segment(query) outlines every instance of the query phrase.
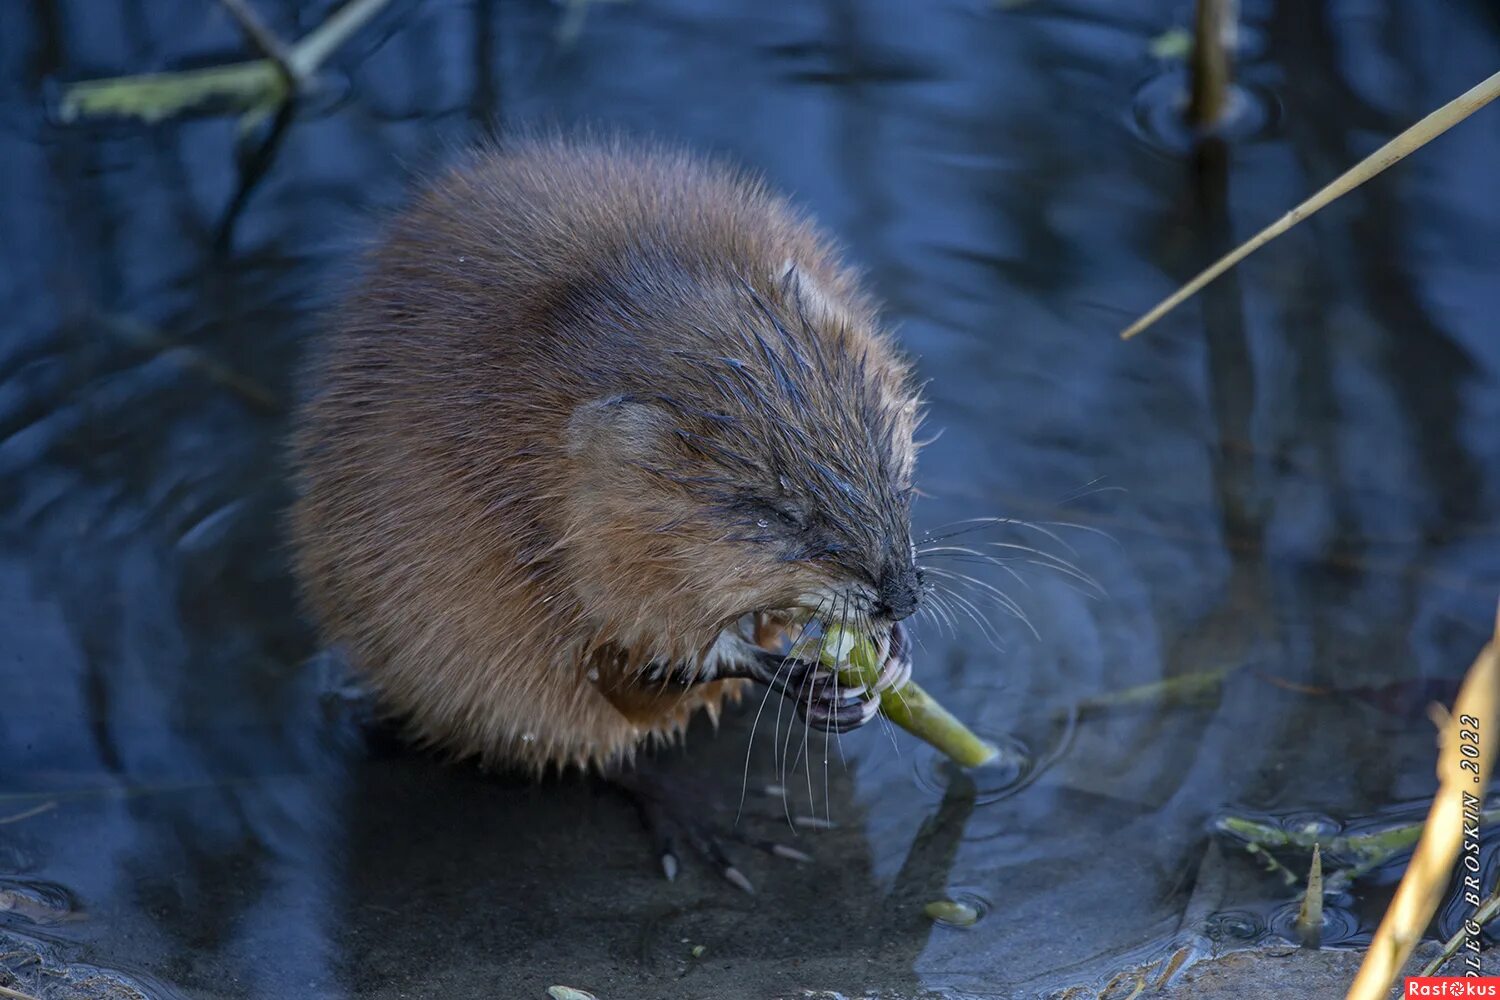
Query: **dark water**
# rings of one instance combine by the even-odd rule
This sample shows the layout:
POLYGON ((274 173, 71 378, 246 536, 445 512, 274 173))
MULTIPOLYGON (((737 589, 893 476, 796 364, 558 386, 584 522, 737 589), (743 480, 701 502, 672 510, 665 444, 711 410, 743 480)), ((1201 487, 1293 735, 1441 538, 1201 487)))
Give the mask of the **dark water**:
MULTIPOLYGON (((590 5, 571 47, 555 38, 567 12, 553 3, 395 2, 334 57, 266 155, 238 145, 233 115, 63 126, 53 112, 64 81, 245 59, 250 50, 224 11, 202 0, 47 0, 0 5, 0 986, 44 996, 539 997, 560 982, 612 997, 791 997, 809 989, 892 996, 1012 996, 1104 983, 1125 967, 1247 946, 1282 947, 1298 893, 1212 826, 1224 814, 1360 829, 1418 820, 1434 783, 1427 701, 1447 698, 1488 632, 1500 586, 1500 112, 1493 108, 1260 254, 1142 339, 1122 345, 1114 331, 1192 272, 1413 120, 1500 66, 1500 10, 1489 0, 1244 0, 1239 69, 1246 118, 1232 140, 1189 152, 1173 120, 1181 66, 1150 55, 1151 40, 1191 18, 1185 2, 832 0, 826 3, 648 0, 590 5), (577 781, 535 787, 366 741, 339 700, 292 598, 278 518, 288 499, 280 450, 295 363, 374 212, 398 200, 409 178, 491 125, 539 120, 612 122, 734 156, 795 195, 839 234, 869 273, 930 384, 931 424, 945 433, 924 452, 920 528, 991 514, 1073 525, 985 530, 966 539, 1037 546, 1073 561, 1105 591, 1038 564, 947 563, 1010 592, 1031 626, 986 607, 1001 648, 960 612, 953 632, 926 625, 917 670, 923 684, 1017 754, 1008 767, 956 783, 910 740, 867 729, 827 752, 815 740, 788 781, 792 811, 833 817, 837 831, 791 833, 771 797, 748 827, 814 852, 815 869, 740 853, 759 895, 740 895, 691 857, 676 885, 660 880, 626 803, 577 781), (1212 672, 1196 698, 1109 705, 1112 691, 1212 672), (921 905, 948 895, 984 912, 971 929, 932 926, 921 905)), ((750 729, 748 712, 662 765, 738 792, 750 729)), ((1330 898, 1326 946, 1366 942, 1400 859, 1330 898)), ((287 39, 323 22, 330 4, 251 1, 287 39)), ((750 756, 752 789, 778 778, 765 725, 750 756)))

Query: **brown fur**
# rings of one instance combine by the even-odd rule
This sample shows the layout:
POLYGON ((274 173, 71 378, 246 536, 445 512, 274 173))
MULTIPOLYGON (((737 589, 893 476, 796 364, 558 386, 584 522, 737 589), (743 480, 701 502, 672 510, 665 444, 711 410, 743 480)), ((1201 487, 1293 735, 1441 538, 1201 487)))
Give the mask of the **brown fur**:
POLYGON ((312 367, 314 392, 299 413, 293 451, 301 488, 293 519, 299 581, 327 641, 343 645, 386 700, 426 741, 494 763, 606 765, 627 757, 643 739, 672 737, 699 707, 714 713, 742 682, 718 681, 667 690, 642 683, 639 668, 654 657, 694 663, 725 626, 747 611, 790 606, 807 592, 835 590, 910 541, 906 521, 916 403, 904 366, 878 328, 870 304, 819 233, 756 183, 680 153, 610 141, 524 140, 481 151, 428 186, 369 253, 368 275, 342 308, 312 367), (769 494, 799 506, 796 540, 776 534, 753 504, 769 494))

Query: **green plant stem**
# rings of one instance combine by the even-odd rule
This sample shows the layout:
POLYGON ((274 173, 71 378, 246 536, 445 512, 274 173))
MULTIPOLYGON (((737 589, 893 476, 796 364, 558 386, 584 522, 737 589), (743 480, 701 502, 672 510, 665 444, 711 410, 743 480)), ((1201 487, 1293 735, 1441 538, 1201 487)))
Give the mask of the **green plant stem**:
MULTIPOLYGON (((388 4, 390 0, 352 0, 290 48, 275 57, 192 70, 134 75, 78 82, 64 89, 57 112, 64 123, 88 117, 135 117, 152 124, 207 104, 261 116, 277 108, 306 87, 321 64, 344 42, 388 4)), ((253 35, 259 47, 276 46, 274 41, 257 33, 253 35)))
MULTIPOLYGON (((992 761, 999 753, 998 748, 976 735, 915 683, 909 681, 898 688, 889 688, 881 694, 880 710, 890 721, 935 747, 964 767, 976 767, 992 761)), ((824 665, 836 671, 843 683, 873 688, 880 675, 880 665, 874 644, 867 639, 837 627, 830 627, 824 635, 820 658, 824 665)))

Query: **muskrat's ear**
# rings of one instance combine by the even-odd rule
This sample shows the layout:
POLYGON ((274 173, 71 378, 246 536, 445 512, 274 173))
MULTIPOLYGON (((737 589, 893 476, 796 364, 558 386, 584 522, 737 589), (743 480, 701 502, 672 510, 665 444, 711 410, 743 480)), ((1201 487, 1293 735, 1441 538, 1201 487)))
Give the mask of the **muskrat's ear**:
POLYGON ((804 318, 811 324, 818 326, 829 325, 845 318, 845 312, 825 290, 821 283, 808 271, 798 266, 793 259, 787 258, 778 277, 786 297, 796 305, 804 318))
POLYGON ((658 407, 625 395, 614 395, 589 401, 579 405, 570 416, 566 432, 568 455, 589 460, 644 460, 657 453, 664 434, 670 433, 671 421, 667 414, 658 407))

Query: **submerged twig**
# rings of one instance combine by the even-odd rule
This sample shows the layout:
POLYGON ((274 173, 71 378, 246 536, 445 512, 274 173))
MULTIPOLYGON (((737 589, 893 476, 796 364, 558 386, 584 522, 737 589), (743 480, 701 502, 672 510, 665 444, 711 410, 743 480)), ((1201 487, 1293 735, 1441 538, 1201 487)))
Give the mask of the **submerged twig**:
POLYGON ((1497 617, 1494 634, 1472 665, 1457 697, 1452 716, 1441 720, 1438 770, 1439 785, 1420 842, 1374 937, 1345 1000, 1374 1000, 1385 997, 1441 901, 1465 835, 1466 818, 1478 808, 1495 762, 1500 710, 1500 613, 1497 617), (1477 741, 1463 741, 1460 732, 1477 732, 1477 741))
POLYGON ((0 819, 0 826, 18 822, 50 811, 58 806, 58 801, 54 799, 23 811, 0 819))
POLYGON ((1500 71, 1493 75, 1408 128, 1275 222, 1233 250, 1160 303, 1121 333, 1121 339, 1129 339, 1145 329, 1254 251, 1335 200, 1383 171, 1474 113, 1500 96, 1500 71))
POLYGON ((212 382, 229 389, 246 401, 267 412, 279 412, 283 406, 282 401, 267 387, 196 348, 174 341, 158 331, 127 318, 101 315, 98 320, 115 334, 156 357, 165 357, 212 382))
MULTIPOLYGON (((1320 829, 1287 830, 1279 826, 1250 818, 1228 815, 1216 820, 1213 828, 1242 842, 1247 850, 1262 861, 1270 871, 1281 875, 1288 885, 1296 884, 1298 876, 1273 858, 1267 848, 1285 848, 1313 851, 1326 847, 1332 856, 1349 862, 1348 867, 1340 868, 1326 880, 1325 889, 1329 892, 1341 891, 1366 874, 1412 848, 1419 840, 1424 827, 1420 821, 1379 830, 1329 837, 1320 829)), ((1500 809, 1480 813, 1480 822, 1485 823, 1500 820, 1500 809)))
POLYGON ((1090 697, 1080 702, 1077 708, 1081 713, 1158 703, 1167 706, 1176 706, 1200 703, 1217 694, 1229 676, 1243 667, 1243 663, 1232 666, 1184 674, 1090 697))
MULTIPOLYGON (((1379 830, 1329 837, 1326 832, 1315 829, 1289 830, 1271 823, 1240 816, 1226 815, 1215 821, 1214 828, 1243 841, 1269 847, 1289 847, 1310 851, 1318 847, 1326 847, 1331 854, 1362 862, 1373 860, 1377 863, 1388 859, 1415 845, 1419 840, 1424 827, 1420 821, 1379 830)), ((1500 820, 1500 809, 1482 813, 1482 821, 1500 820)))
POLYGON ((1288 887, 1295 886, 1299 880, 1297 874, 1279 861, 1259 842, 1252 841, 1245 844, 1245 850, 1262 863, 1267 873, 1279 875, 1288 887))

